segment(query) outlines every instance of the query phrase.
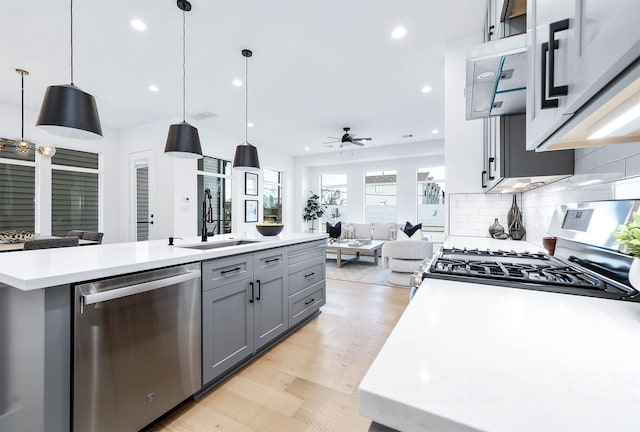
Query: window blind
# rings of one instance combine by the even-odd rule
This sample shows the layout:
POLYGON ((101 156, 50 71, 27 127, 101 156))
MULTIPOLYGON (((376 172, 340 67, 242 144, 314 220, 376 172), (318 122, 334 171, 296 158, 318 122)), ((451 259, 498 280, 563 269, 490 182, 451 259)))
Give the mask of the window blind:
POLYGON ((0 163, 0 231, 33 231, 35 226, 35 167, 31 166, 27 166, 13 165, 0 163))

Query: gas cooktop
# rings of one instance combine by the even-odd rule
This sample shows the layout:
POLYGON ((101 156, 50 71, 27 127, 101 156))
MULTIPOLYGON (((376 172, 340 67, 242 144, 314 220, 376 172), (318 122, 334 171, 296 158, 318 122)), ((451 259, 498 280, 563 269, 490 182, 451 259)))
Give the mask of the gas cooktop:
POLYGON ((500 250, 491 250, 444 248, 433 259, 429 267, 423 274, 423 278, 432 278, 481 283, 519 288, 631 301, 640 301, 640 296, 631 288, 597 273, 541 252, 520 252, 500 250))

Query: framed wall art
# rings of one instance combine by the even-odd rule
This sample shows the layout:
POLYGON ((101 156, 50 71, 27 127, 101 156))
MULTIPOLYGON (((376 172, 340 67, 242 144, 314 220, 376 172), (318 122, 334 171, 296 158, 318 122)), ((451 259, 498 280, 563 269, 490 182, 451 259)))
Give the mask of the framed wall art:
POLYGON ((258 195, 258 174, 255 173, 245 172, 245 195, 249 195, 256 196, 258 195))
POLYGON ((245 222, 257 222, 258 220, 258 201, 256 200, 245 200, 245 222))

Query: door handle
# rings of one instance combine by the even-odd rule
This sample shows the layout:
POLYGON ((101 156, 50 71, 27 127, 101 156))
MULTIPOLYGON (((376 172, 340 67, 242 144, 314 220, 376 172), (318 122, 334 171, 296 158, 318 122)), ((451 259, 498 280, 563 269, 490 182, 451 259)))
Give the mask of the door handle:
POLYGON ((494 157, 490 157, 488 160, 489 164, 488 165, 488 176, 489 180, 493 180, 495 178, 493 174, 492 176, 492 164, 496 163, 495 162, 495 158, 494 157))
POLYGON ((253 282, 249 282, 251 289, 251 297, 249 301, 249 303, 254 303, 254 294, 255 296, 254 289, 254 284, 253 282))
POLYGON ((261 298, 261 281, 259 280, 255 281, 257 282, 258 288, 258 292, 256 300, 260 300, 261 298))
POLYGON ((553 43, 552 49, 549 49, 549 96, 566 96, 568 93, 568 85, 555 86, 555 52, 559 47, 559 41, 555 37, 555 33, 569 29, 569 19, 564 19, 550 24, 549 29, 549 44, 553 43))
POLYGON ((555 52, 559 47, 559 40, 555 39, 555 33, 569 29, 569 18, 549 24, 549 41, 541 44, 541 109, 558 108, 558 99, 547 99, 547 76, 549 83, 549 96, 566 96, 568 93, 568 85, 558 86, 555 85, 555 52), (549 67, 547 70, 547 55, 549 58, 549 67))

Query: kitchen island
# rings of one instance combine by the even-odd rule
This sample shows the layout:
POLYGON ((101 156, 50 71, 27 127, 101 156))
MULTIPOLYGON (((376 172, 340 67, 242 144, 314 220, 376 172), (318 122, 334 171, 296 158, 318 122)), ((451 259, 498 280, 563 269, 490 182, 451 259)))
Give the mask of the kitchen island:
MULTIPOLYGON (((283 312, 275 318, 284 320, 278 328, 278 337, 283 337, 315 314, 324 302, 324 258, 325 234, 303 234, 289 233, 274 237, 223 235, 213 237, 205 244, 195 237, 176 241, 174 246, 169 246, 167 240, 39 250, 7 253, 0 256, 0 431, 30 430, 70 430, 72 369, 73 325, 74 309, 78 308, 77 297, 73 297, 75 284, 191 263, 211 269, 237 257, 256 258, 268 255, 279 255, 281 259, 264 267, 276 266, 282 277, 278 298, 283 298, 283 312), (308 274, 304 269, 311 264, 320 266, 315 275, 303 284, 296 279, 298 271, 308 274), (310 303, 306 298, 306 290, 312 290, 314 301, 310 303), (316 255, 322 259, 318 265, 316 255), (287 286, 289 278, 294 282, 287 286), (286 302, 294 304, 287 308, 286 302)), ((211 271, 208 278, 203 276, 203 289, 211 283, 211 271)), ((215 383, 214 379, 202 383, 204 387, 215 383)), ((226 283, 218 278, 215 283, 220 284, 226 283)), ((243 272, 226 273, 239 276, 243 272)), ((275 343, 278 339, 273 337, 269 343, 275 343)))
MULTIPOLYGON (((400 431, 563 431, 640 431, 640 329, 640 304, 636 303, 462 282, 426 279, 422 284, 362 381, 359 390, 361 415, 400 431)), ((540 248, 521 242, 475 239, 448 239, 449 246, 472 246, 535 251, 540 248)))

